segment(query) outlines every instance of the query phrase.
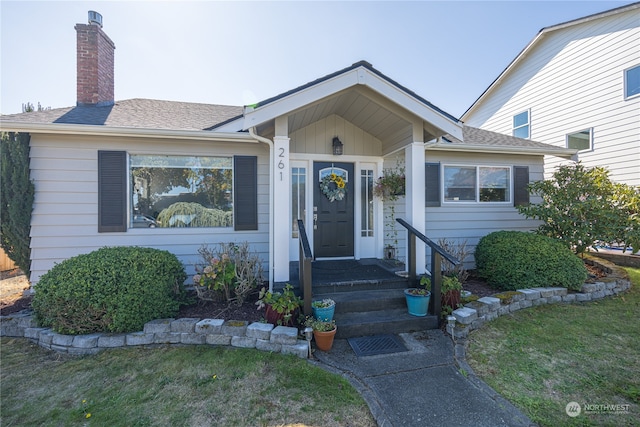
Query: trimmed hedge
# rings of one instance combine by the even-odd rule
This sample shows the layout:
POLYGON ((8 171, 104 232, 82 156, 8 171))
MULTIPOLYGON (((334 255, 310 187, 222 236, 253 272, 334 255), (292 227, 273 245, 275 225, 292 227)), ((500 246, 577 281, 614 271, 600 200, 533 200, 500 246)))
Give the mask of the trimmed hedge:
POLYGON ((513 290, 527 288, 556 286, 575 290, 579 290, 587 278, 587 271, 582 260, 564 245, 555 239, 532 233, 513 231, 499 231, 487 235, 481 239, 476 248, 475 255, 476 266, 478 275, 486 280, 490 286, 503 290, 513 290))
POLYGON ((138 331, 150 320, 175 316, 186 295, 183 286, 186 276, 183 266, 176 256, 168 252, 150 248, 134 247, 108 247, 68 259, 55 266, 41 277, 35 288, 36 292, 32 304, 36 320, 40 326, 49 327, 59 333, 76 335, 97 332, 111 332, 118 333, 138 331))

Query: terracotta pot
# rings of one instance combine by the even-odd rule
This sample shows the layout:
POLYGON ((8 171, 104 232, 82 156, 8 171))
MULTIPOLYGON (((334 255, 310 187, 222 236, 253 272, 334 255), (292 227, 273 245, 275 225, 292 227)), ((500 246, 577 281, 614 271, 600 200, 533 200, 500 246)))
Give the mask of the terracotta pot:
POLYGON ((265 310, 265 319, 267 322, 276 326, 288 326, 292 327, 295 326, 295 319, 297 319, 298 313, 299 310, 296 309, 289 320, 286 323, 284 320, 284 313, 279 313, 272 309, 270 305, 266 305, 265 310))
POLYGON ((335 335, 337 331, 337 327, 330 331, 326 332, 318 331, 313 330, 314 338, 316 343, 316 347, 320 350, 325 351, 329 351, 332 347, 335 335))

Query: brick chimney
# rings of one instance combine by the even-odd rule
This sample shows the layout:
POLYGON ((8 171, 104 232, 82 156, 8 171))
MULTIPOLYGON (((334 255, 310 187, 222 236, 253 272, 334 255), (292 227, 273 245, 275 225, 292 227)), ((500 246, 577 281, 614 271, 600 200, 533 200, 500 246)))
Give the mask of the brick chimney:
POLYGON ((77 106, 85 105, 102 106, 114 104, 114 54, 115 46, 113 42, 102 30, 102 16, 97 12, 89 11, 89 24, 76 24, 75 28, 77 32, 77 106))

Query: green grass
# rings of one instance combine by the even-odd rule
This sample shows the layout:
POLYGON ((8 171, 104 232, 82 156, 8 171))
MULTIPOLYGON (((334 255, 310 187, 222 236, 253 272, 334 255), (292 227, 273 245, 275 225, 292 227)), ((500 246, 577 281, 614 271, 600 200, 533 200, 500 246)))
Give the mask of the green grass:
POLYGON ((97 355, 77 358, 57 354, 39 347, 24 339, 2 338, 0 349, 0 426, 59 426, 63 425, 130 426, 276 426, 295 424, 322 426, 376 426, 364 401, 345 379, 314 366, 300 358, 251 350, 203 346, 171 348, 107 350, 97 355))
POLYGON ((479 377, 518 407, 535 422, 543 426, 640 426, 640 269, 626 268, 632 280, 632 289, 623 294, 594 302, 562 305, 551 305, 522 310, 489 323, 484 327, 470 334, 467 360, 479 377), (584 414, 585 405, 629 405, 627 413, 611 411, 597 414, 584 414), (564 409, 569 402, 578 402, 584 411, 576 417, 569 417, 564 409))

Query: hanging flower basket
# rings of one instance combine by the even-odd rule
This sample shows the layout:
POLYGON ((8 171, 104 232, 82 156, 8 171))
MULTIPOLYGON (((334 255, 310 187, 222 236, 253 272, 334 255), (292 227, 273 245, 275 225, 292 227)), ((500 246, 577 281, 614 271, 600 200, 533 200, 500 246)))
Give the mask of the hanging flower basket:
POLYGON ((339 200, 343 200, 346 194, 347 190, 347 184, 343 177, 334 173, 332 173, 325 176, 320 182, 320 187, 323 194, 332 202, 339 200))

